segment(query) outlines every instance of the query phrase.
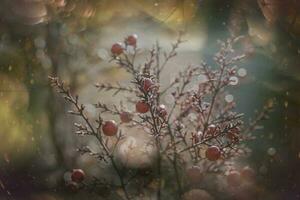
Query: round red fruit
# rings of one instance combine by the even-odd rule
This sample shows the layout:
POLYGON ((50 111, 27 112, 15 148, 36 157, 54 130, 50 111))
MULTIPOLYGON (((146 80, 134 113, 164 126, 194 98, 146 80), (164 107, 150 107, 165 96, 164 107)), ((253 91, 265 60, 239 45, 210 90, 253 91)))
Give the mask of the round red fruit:
POLYGON ((139 113, 147 113, 149 110, 149 106, 146 102, 142 101, 140 101, 136 103, 136 111, 139 113))
POLYGON ((239 172, 237 171, 233 171, 229 172, 229 173, 226 178, 227 180, 228 185, 233 186, 231 187, 236 187, 240 185, 241 183, 241 177, 239 172))
POLYGON ((124 111, 120 113, 120 118, 123 123, 128 123, 132 120, 133 116, 132 113, 124 111))
POLYGON ((113 120, 108 120, 110 121, 105 121, 102 126, 102 130, 105 135, 108 136, 112 136, 116 135, 118 131, 118 127, 116 122, 113 120))
POLYGON ((148 92, 152 88, 154 84, 152 80, 149 78, 144 78, 143 81, 142 85, 143 83, 143 91, 148 92))
POLYGON ((220 151, 219 147, 215 146, 211 146, 209 147, 208 147, 205 154, 206 154, 206 158, 211 161, 215 161, 219 159, 221 156, 221 149, 220 151))
POLYGON ((111 49, 111 53, 114 55, 118 55, 122 54, 124 50, 123 47, 121 43, 116 43, 112 45, 111 49))
POLYGON ((79 183, 83 181, 85 177, 85 174, 83 170, 81 169, 73 169, 72 171, 71 178, 73 182, 79 183))
POLYGON ((128 36, 125 41, 126 44, 132 46, 136 46, 137 43, 137 39, 139 37, 135 34, 128 36))

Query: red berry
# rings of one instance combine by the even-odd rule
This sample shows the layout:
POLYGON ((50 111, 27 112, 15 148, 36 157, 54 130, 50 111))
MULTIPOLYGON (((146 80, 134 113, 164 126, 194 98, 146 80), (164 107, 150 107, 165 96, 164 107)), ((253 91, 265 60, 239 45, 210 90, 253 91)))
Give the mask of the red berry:
POLYGON ((102 129, 103 133, 107 136, 112 136, 116 135, 118 131, 118 127, 117 124, 114 120, 108 120, 110 121, 105 121, 103 125, 102 124, 102 129))
POLYGON ((149 110, 149 106, 146 102, 142 101, 140 101, 136 103, 136 111, 140 113, 147 113, 149 110))
POLYGON ((128 45, 132 46, 136 46, 137 42, 137 40, 138 36, 135 34, 129 36, 125 39, 125 43, 128 45))
POLYGON ((215 146, 211 146, 207 148, 206 153, 206 158, 211 161, 215 161, 219 159, 221 156, 221 152, 219 148, 220 147, 215 146))
POLYGON ((122 44, 120 43, 116 43, 112 45, 111 49, 111 53, 114 55, 118 55, 122 54, 124 49, 123 48, 122 44))
POLYGON ((227 180, 228 185, 235 187, 239 186, 241 184, 241 180, 240 173, 237 171, 233 171, 229 172, 229 173, 226 178, 227 180))
POLYGON ((160 117, 164 117, 162 118, 166 117, 167 113, 166 106, 164 104, 160 104, 162 105, 159 105, 157 110, 160 117))
POLYGON ((201 168, 198 166, 193 166, 189 168, 188 168, 186 173, 188 180, 191 184, 197 184, 201 182, 203 178, 203 174, 201 168))
POLYGON ((120 113, 120 118, 123 123, 128 123, 132 120, 133 116, 132 113, 124 111, 120 113))
POLYGON ((255 177, 255 171, 251 168, 248 166, 244 167, 241 171, 241 177, 245 180, 250 182, 254 181, 255 177))
POLYGON ((144 90, 142 91, 148 92, 152 88, 154 84, 152 80, 149 78, 144 78, 142 83, 143 85, 142 89, 144 90))
POLYGON ((81 169, 73 169, 72 171, 71 178, 73 182, 77 182, 78 183, 83 181, 85 177, 85 174, 83 170, 81 169))
POLYGON ((66 184, 66 185, 69 190, 73 192, 77 192, 79 188, 78 184, 76 183, 77 182, 71 181, 66 184))

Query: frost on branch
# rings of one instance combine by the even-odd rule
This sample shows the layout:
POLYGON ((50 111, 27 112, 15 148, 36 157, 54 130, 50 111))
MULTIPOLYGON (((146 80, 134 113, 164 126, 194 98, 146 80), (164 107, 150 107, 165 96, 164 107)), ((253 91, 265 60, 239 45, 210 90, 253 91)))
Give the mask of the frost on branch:
MULTIPOLYGON (((100 152, 95 152, 86 146, 77 150, 82 154, 87 154, 105 163, 109 163, 114 170, 119 179, 118 183, 108 185, 113 189, 123 191, 118 193, 123 199, 133 199, 140 188, 133 182, 141 182, 147 179, 155 183, 154 189, 158 200, 162 198, 162 192, 167 186, 171 186, 174 198, 182 196, 187 187, 185 174, 192 177, 194 173, 218 173, 225 176, 229 169, 232 170, 234 161, 251 151, 246 147, 245 141, 253 139, 252 134, 260 121, 266 118, 272 106, 270 102, 249 125, 243 122, 243 114, 235 111, 236 102, 231 98, 227 97, 227 88, 238 83, 237 74, 238 66, 245 56, 234 51, 234 47, 241 37, 229 39, 224 42, 220 41, 220 49, 214 56, 215 66, 210 66, 204 61, 199 65, 189 65, 180 72, 169 85, 161 84, 161 74, 166 68, 170 60, 177 56, 177 50, 183 41, 181 33, 178 39, 172 46, 170 52, 164 52, 157 42, 151 50, 144 64, 136 63, 136 56, 139 52, 137 35, 133 35, 126 38, 124 43, 113 44, 111 50, 111 61, 131 74, 131 85, 124 86, 118 83, 99 83, 95 85, 99 92, 112 91, 115 99, 119 93, 130 94, 130 98, 122 100, 123 103, 134 104, 135 110, 125 110, 122 105, 109 106, 101 102, 93 103, 99 111, 99 117, 95 119, 89 119, 85 113, 85 106, 79 103, 79 97, 71 94, 69 89, 56 77, 49 77, 51 84, 64 98, 68 102, 72 104, 74 109, 68 112, 82 118, 83 123, 75 123, 76 134, 83 136, 93 136, 99 142, 100 152), (146 134, 148 139, 147 145, 151 145, 151 155, 144 157, 140 151, 144 146, 139 147, 135 141, 138 137, 128 137, 124 129, 146 134), (174 102, 166 107, 160 99, 170 91, 174 102), (103 119, 106 113, 119 116, 120 121, 116 122, 110 119, 103 119), (142 157, 150 159, 147 165, 136 162, 142 157), (140 174, 141 170, 149 171, 150 176, 146 178, 140 174), (164 174, 170 174, 172 181, 162 184, 167 180, 164 174), (135 163, 135 167, 126 164, 126 159, 134 159, 127 162, 135 163), (127 149, 119 154, 115 154, 121 149, 127 149), (193 165, 193 170, 189 172, 188 167, 193 165)), ((228 178, 232 182, 239 178, 239 173, 235 173, 228 178)), ((83 188, 90 188, 92 183, 79 182, 83 188)), ((144 190, 153 190, 153 184, 148 184, 144 190)), ((145 149, 144 154, 150 153, 145 149)))

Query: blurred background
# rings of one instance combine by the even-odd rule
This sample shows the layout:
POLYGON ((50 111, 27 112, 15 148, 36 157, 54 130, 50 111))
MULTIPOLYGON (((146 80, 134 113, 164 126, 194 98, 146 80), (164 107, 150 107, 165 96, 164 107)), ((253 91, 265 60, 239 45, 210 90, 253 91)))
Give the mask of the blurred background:
POLYGON ((109 62, 110 48, 111 44, 123 40, 125 36, 135 33, 139 36, 138 44, 141 49, 140 58, 146 55, 145 49, 150 47, 157 41, 167 50, 171 48, 170 43, 175 40, 179 30, 187 31, 185 37, 188 41, 181 46, 179 56, 170 63, 171 69, 164 74, 166 83, 171 80, 174 73, 190 63, 197 64, 203 59, 212 64, 212 54, 218 49, 217 40, 235 36, 244 35, 241 50, 247 54, 247 61, 242 64, 244 77, 239 80, 239 87, 233 87, 231 91, 238 105, 238 110, 246 114, 246 119, 253 117, 256 110, 260 110, 265 102, 270 99, 276 102, 274 111, 263 125, 264 129, 256 133, 257 139, 249 144, 253 152, 245 162, 257 171, 259 189, 263 195, 261 199, 284 199, 289 200, 300 199, 300 89, 300 0, 118 0, 0 0, 0 192, 0 199, 74 199, 97 198, 83 192, 76 195, 66 192, 63 186, 63 176, 66 171, 76 167, 82 167, 91 175, 107 169, 99 169, 96 162, 86 157, 79 157, 76 148, 82 144, 94 142, 80 139, 73 134, 74 118, 66 115, 68 108, 49 86, 47 77, 54 74, 59 76, 69 84, 74 92, 80 94, 82 102, 86 104, 90 116, 96 116, 92 104, 99 100, 115 103, 120 103, 118 97, 98 94, 92 84, 99 82, 110 82, 117 81, 126 84, 129 77, 124 71, 118 70, 114 64, 109 62))

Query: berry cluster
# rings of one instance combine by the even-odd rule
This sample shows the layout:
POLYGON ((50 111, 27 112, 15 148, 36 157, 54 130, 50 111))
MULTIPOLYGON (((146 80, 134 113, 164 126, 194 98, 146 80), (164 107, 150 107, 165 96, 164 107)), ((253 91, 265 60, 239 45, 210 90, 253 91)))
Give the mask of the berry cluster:
MULTIPOLYGON (((137 35, 126 36, 124 43, 116 43, 112 45, 111 50, 112 61, 132 75, 132 86, 124 87, 119 84, 114 85, 101 83, 95 85, 101 91, 112 91, 116 94, 122 92, 133 95, 128 104, 135 103, 135 111, 128 111, 116 105, 110 106, 99 102, 94 105, 99 111, 99 117, 95 120, 89 119, 86 114, 84 105, 79 103, 78 96, 74 97, 59 79, 55 77, 50 77, 51 84, 63 95, 65 99, 73 105, 75 109, 69 113, 82 117, 84 124, 75 124, 77 129, 76 133, 83 135, 92 135, 98 140, 101 148, 101 152, 93 152, 88 148, 78 149, 82 153, 88 153, 105 162, 109 162, 118 176, 120 184, 114 187, 121 187, 124 199, 130 199, 134 197, 127 191, 133 180, 140 180, 130 173, 123 173, 125 167, 118 166, 113 151, 126 136, 121 130, 123 125, 129 128, 139 127, 153 139, 156 150, 156 165, 151 169, 153 177, 156 181, 156 199, 161 199, 162 182, 164 171, 163 166, 169 166, 172 170, 176 186, 175 199, 184 196, 185 185, 183 180, 187 177, 192 184, 196 183, 211 169, 217 168, 220 173, 226 174, 225 165, 227 160, 234 160, 238 157, 247 153, 247 149, 239 144, 251 138, 251 134, 260 120, 267 115, 272 106, 266 106, 258 118, 248 125, 243 124, 242 114, 234 111, 235 104, 233 100, 228 102, 225 97, 227 93, 226 88, 236 84, 238 78, 236 74, 237 68, 236 64, 244 59, 245 55, 237 55, 232 48, 241 38, 229 39, 225 42, 220 42, 221 49, 214 57, 217 67, 213 68, 204 62, 197 66, 188 66, 168 85, 161 85, 161 73, 165 68, 170 59, 177 55, 177 49, 183 41, 181 33, 178 39, 173 45, 170 52, 163 54, 161 47, 157 44, 149 52, 149 56, 144 64, 135 64, 135 57, 139 53, 137 35), (111 119, 103 120, 102 113, 119 116, 120 124, 111 119), (162 100, 165 95, 172 95, 173 103, 169 106, 162 100), (199 167, 203 162, 211 164, 208 170, 199 167), (200 76, 204 81, 198 81, 200 76), (113 141, 108 144, 108 140, 113 141), (188 169, 190 165, 194 166, 188 169)), ((235 187, 239 186, 241 178, 252 179, 254 172, 251 168, 245 168, 240 172, 231 169, 226 176, 228 184, 235 187)), ((81 182, 85 175, 81 170, 74 170, 72 174, 73 183, 81 182)), ((126 170, 130 172, 131 168, 126 170)))

